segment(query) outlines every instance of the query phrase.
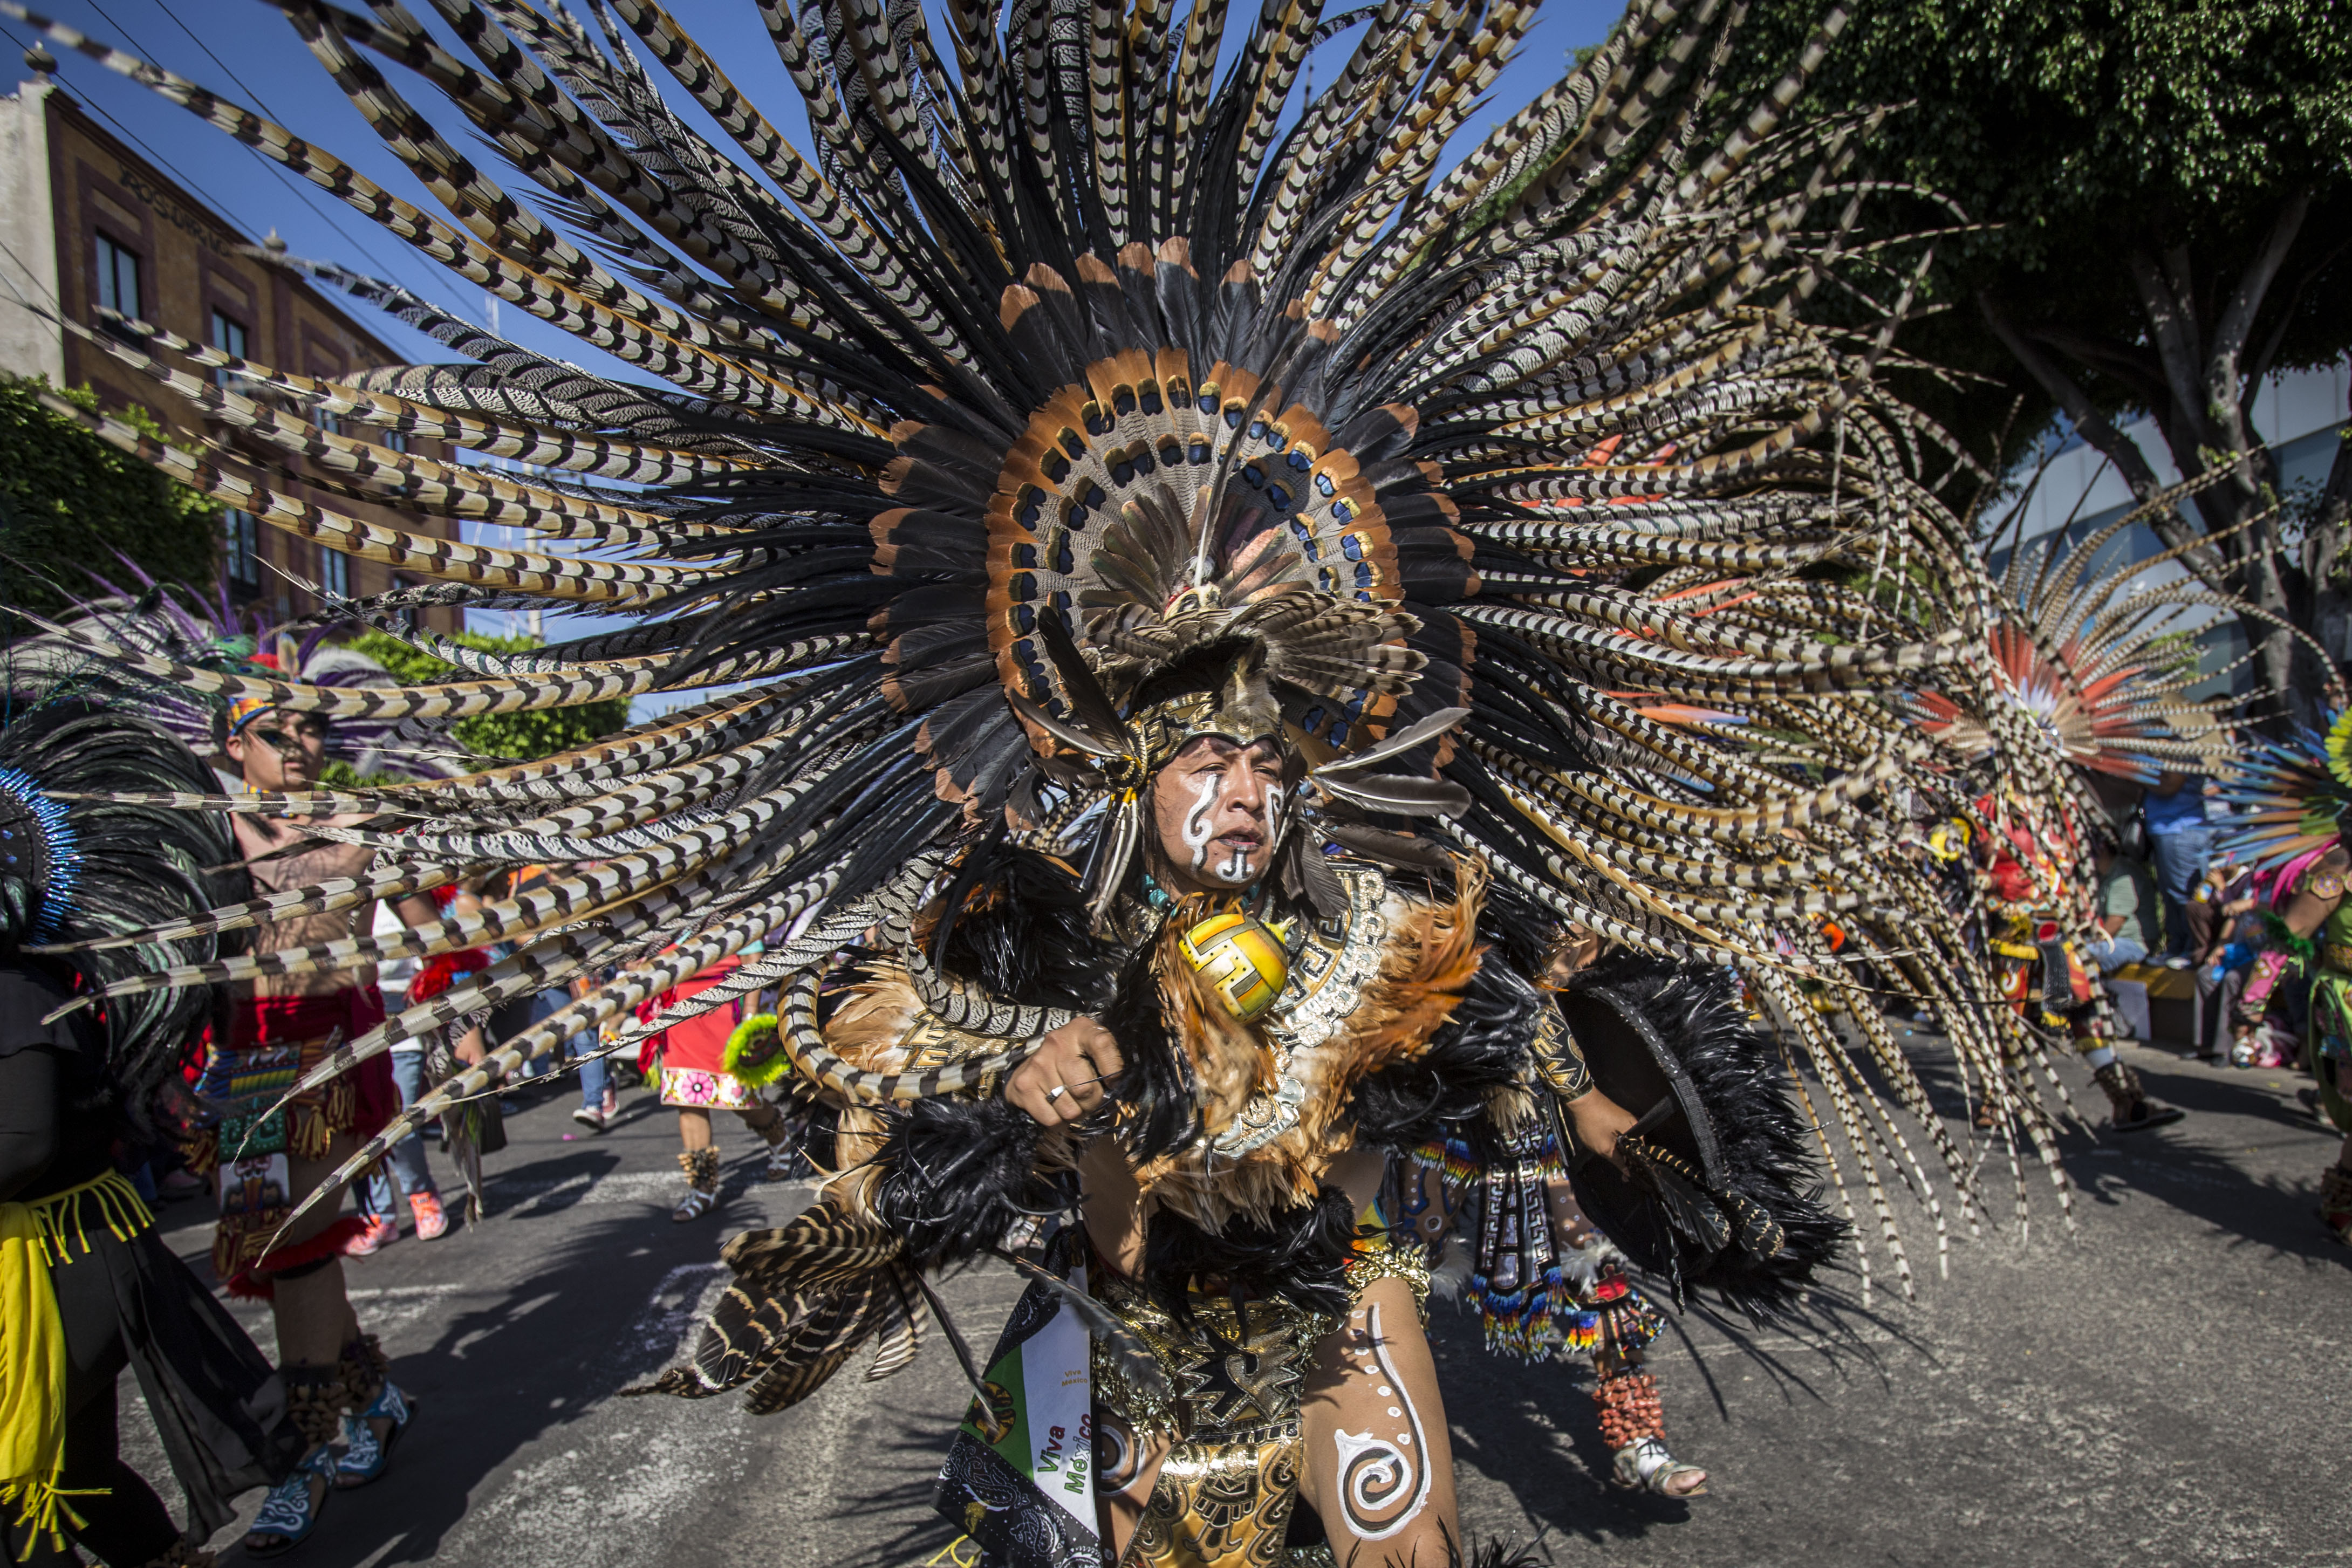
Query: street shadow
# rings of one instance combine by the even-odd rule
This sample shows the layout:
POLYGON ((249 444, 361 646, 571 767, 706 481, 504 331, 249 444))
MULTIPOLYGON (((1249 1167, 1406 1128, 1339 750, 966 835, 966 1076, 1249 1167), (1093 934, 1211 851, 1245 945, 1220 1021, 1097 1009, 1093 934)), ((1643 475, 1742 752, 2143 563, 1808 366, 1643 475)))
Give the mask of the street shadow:
POLYGON ((491 1216, 524 1219, 548 1218, 565 1213, 586 1197, 597 1180, 617 1169, 623 1161, 619 1152, 595 1149, 592 1146, 517 1163, 503 1163, 486 1176, 485 1199, 491 1216))
MULTIPOLYGON (((2074 1115, 2067 1118, 2043 1082, 2044 1099, 2059 1120, 2055 1146, 2080 1203, 2114 1206, 2119 1186, 2141 1190, 2205 1222, 2231 1248, 2257 1246, 2309 1261, 2352 1269, 2352 1255, 2330 1239, 2315 1218, 2318 1173, 2334 1155, 2336 1134, 2273 1089, 2185 1067, 2168 1052, 2137 1047, 2126 1055, 2152 1097, 2188 1112, 2187 1120, 2138 1134, 2107 1131, 2105 1099, 2097 1089, 2067 1078, 2074 1115), (2243 1117, 2267 1128, 2314 1135, 2311 1176, 2301 1182, 2258 1177, 2198 1141, 2198 1129, 2224 1117, 2243 1117)), ((1898 1041, 1952 1143, 1971 1153, 1982 1225, 1990 1235, 2007 1229, 2008 1151, 1998 1138, 1971 1129, 1968 1097, 1948 1042, 1931 1030, 1916 1028, 1906 1037, 1897 1022, 1898 1041)), ((2022 1139, 2016 1154, 2032 1188, 2040 1153, 2022 1139)), ((1941 1186, 1945 1174, 1927 1147, 1913 1145, 1932 1182, 1941 1186)), ((1875 1067, 1864 1070, 1884 1102, 1895 1101, 1875 1067)), ((1821 1090, 1808 1065, 1803 1081, 1820 1104, 1821 1090)), ((1891 1162, 1881 1156, 1882 1174, 1892 1185, 1899 1179, 1891 1162)), ((2053 1048, 2053 1059, 2064 1062, 2063 1046, 2053 1048)))
POLYGON ((2228 1114, 2265 1122, 2292 1131, 2326 1134, 2331 1140, 2337 1135, 2323 1122, 2315 1121, 2308 1112, 2258 1081, 2272 1077, 2310 1080, 2294 1067, 2233 1071, 2229 1078, 2214 1076, 2211 1071, 2168 1071, 2162 1061, 2147 1052, 2136 1053, 2132 1063, 2154 1095, 2193 1114, 2228 1114))
POLYGON ((812 1515, 812 1525, 826 1520, 858 1520, 868 1532, 878 1518, 892 1521, 887 1535, 843 1552, 840 1568, 898 1568, 929 1562, 964 1533, 961 1528, 934 1511, 935 1477, 945 1460, 961 1413, 943 1421, 932 1414, 894 1409, 887 1430, 861 1432, 861 1443, 869 1446, 880 1458, 865 1471, 869 1486, 842 1489, 823 1515, 812 1515))
MULTIPOLYGON (((2315 1265, 2352 1270, 2352 1251, 2333 1240, 2316 1218, 2318 1175, 2338 1146, 2332 1128, 2313 1138, 2308 1178, 2295 1180, 2256 1176, 2241 1168, 2229 1156, 2168 1133, 2177 1133, 2200 1113, 2249 1114, 2240 1103, 2254 1098, 2276 1112, 2276 1100, 2260 1091, 2246 1091, 2200 1079, 2166 1074, 2141 1067, 2142 1077, 2152 1093, 2191 1113, 2191 1121, 2136 1134, 2105 1134, 2094 1145, 2079 1138, 2068 1140, 2066 1167, 2078 1193, 2090 1202, 2114 1204, 2118 1189, 2127 1188, 2154 1197, 2203 1223, 2231 1251, 2254 1247, 2315 1265)), ((2309 1133, 2315 1126, 2290 1114, 2265 1117, 2309 1133)))
MULTIPOLYGON (((848 1475, 829 1497, 804 1499, 812 1530, 830 1521, 856 1522, 835 1535, 856 1538, 839 1549, 839 1568, 898 1568, 950 1560, 942 1554, 964 1531, 933 1510, 935 1482, 971 1393, 936 1321, 925 1330, 923 1351, 915 1364, 893 1377, 894 1397, 868 1405, 861 1419, 857 1443, 874 1459, 848 1475)), ((987 1361, 1021 1293, 1024 1283, 1003 1265, 982 1262, 949 1272, 934 1281, 952 1323, 979 1360, 987 1361)))
POLYGON ((346 1568, 430 1561, 466 1512, 476 1486, 535 1441, 591 1411, 654 1370, 643 1344, 625 1343, 658 1286, 689 1272, 697 1287, 715 1265, 710 1230, 650 1229, 637 1211, 619 1211, 537 1257, 530 1273, 490 1301, 450 1312, 427 1349, 394 1359, 391 1376, 417 1404, 415 1422, 384 1482, 362 1490, 336 1494, 300 1554, 305 1568, 346 1568))
MULTIPOLYGON (((1690 1521, 1691 1502, 1612 1487, 1612 1454, 1601 1439, 1593 1400, 1594 1375, 1584 1358, 1529 1364, 1487 1351, 1475 1315, 1454 1301, 1433 1304, 1429 1336, 1441 1366, 1456 1464, 1507 1487, 1538 1529, 1537 1542, 1558 1534, 1598 1546, 1690 1521)), ((1664 1328, 1652 1352, 1678 1458, 1706 1467, 1706 1433, 1693 1414, 1703 1400, 1724 1427, 1732 1420, 1725 1387, 1734 1371, 1763 1377, 1786 1403, 1830 1404, 1843 1385, 1864 1379, 1892 1386, 1891 1350, 1932 1363, 1940 1359, 1882 1290, 1866 1304, 1849 1263, 1825 1270, 1802 1304, 1763 1324, 1696 1298, 1678 1313, 1654 1281, 1644 1282, 1664 1328)))
POLYGON ((1440 1366, 1455 1467, 1482 1475, 1507 1489, 1541 1535, 1569 1535, 1596 1545, 1688 1521, 1689 1502, 1615 1490, 1607 1484, 1612 1458, 1601 1437, 1591 1396, 1592 1378, 1588 1366, 1555 1361, 1528 1363, 1487 1352, 1475 1314, 1440 1308, 1431 1313, 1430 1340, 1440 1366))

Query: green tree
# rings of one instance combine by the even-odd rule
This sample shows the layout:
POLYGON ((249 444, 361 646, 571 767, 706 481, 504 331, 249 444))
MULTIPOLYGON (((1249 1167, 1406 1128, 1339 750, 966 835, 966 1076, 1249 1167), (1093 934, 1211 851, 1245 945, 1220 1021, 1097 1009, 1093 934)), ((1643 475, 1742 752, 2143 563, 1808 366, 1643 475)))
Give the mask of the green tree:
MULTIPOLYGON (((220 507, 41 403, 38 393, 49 390, 46 379, 0 375, 0 605, 50 613, 93 591, 90 572, 126 587, 125 556, 158 581, 186 584, 207 598, 219 576, 220 507)), ((55 394, 80 407, 96 411, 96 395, 87 386, 55 394)), ((120 416, 152 434, 163 434, 146 412, 133 406, 120 416)))
MULTIPOLYGON (((566 708, 473 716, 457 721, 452 728, 457 738, 475 753, 507 760, 532 760, 586 744, 626 726, 630 703, 625 698, 611 698, 566 708)), ((381 663, 404 685, 467 677, 455 666, 383 632, 371 632, 342 640, 346 645, 381 663)), ((502 638, 462 632, 449 640, 478 652, 510 654, 535 651, 541 643, 534 638, 502 638)))
MULTIPOLYGON (((2200 580, 2310 628, 2342 610, 2352 471, 2340 451, 2327 489, 2281 527, 2278 471, 2250 423, 2253 394, 2273 370, 2334 362, 2352 342, 2352 30, 2327 0, 1887 0, 1860 8, 1809 87, 1805 108, 1820 110, 1898 105, 1864 149, 1869 174, 1946 197, 1984 229, 1941 238, 1924 297, 1936 314, 1905 329, 1907 350, 1960 377, 1911 390, 1998 474, 2061 413, 2145 502, 2165 487, 2118 425, 2127 415, 2152 414, 2181 475, 2214 481, 2155 527, 2200 580)), ((1759 88, 1819 16, 1818 0, 1764 0, 1751 15, 1746 57, 1754 62, 1726 101, 1759 88)), ((2249 617, 2258 679, 2273 693, 2310 688, 2288 634, 2249 617)), ((1881 203, 1873 219, 1881 235, 1951 222, 1950 212, 1920 197, 1881 203)))

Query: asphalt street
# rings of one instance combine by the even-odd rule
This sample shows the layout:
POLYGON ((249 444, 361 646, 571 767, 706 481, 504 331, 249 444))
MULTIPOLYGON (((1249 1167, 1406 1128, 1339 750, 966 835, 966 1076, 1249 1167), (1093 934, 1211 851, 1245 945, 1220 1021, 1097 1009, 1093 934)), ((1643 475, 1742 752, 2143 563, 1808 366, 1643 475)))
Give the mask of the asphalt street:
MULTIPOLYGON (((2074 1226, 2034 1172, 2030 1228, 2008 1213, 2005 1169, 1986 1169, 2000 1213, 1972 1239, 1948 1202, 1949 1277, 1938 1277, 1931 1219, 1898 1196, 1896 1211, 1918 1275, 1916 1301, 1888 1289, 1895 1271, 1874 1240, 1872 1296, 1848 1273, 1817 1294, 1809 1327, 1761 1333, 1693 1312, 1677 1319, 1655 1353, 1675 1450, 1712 1471, 1711 1494, 1685 1504, 1612 1492, 1583 1373, 1490 1357, 1467 1315, 1441 1304, 1433 1320, 1469 1531, 1528 1542, 1551 1563, 1769 1565, 2295 1564, 2352 1562, 2352 1250, 2332 1243, 2313 1217, 2317 1178, 2336 1141, 2296 1096, 2297 1075, 2205 1067, 2137 1049, 2126 1054, 2189 1120, 2129 1140, 2066 1140, 2074 1226)), ((722 1276, 717 1249, 734 1231, 783 1221, 810 1201, 806 1186, 760 1184, 755 1138, 721 1114, 726 1202, 716 1216, 681 1226, 667 1217, 680 1188, 675 1115, 634 1090, 614 1131, 592 1135, 568 1120, 576 1092, 551 1086, 522 1091, 490 1171, 488 1218, 429 1244, 409 1238, 347 1268, 363 1323, 381 1336, 421 1414, 383 1481, 334 1498, 297 1568, 353 1568, 434 1561, 471 1568, 915 1567, 971 1561, 928 1504, 929 1481, 966 1400, 950 1355, 934 1338, 912 1369, 876 1384, 849 1370, 799 1409, 751 1418, 733 1401, 619 1396, 681 1356, 722 1276)), ((994 1267, 948 1281, 944 1297, 983 1354, 1019 1288, 994 1267)), ((125 1454, 161 1483, 163 1461, 130 1382, 124 1384, 125 1454)), ((196 1201, 163 1211, 174 1247, 203 1269, 209 1216, 196 1201)), ((2085 1073, 2062 1068, 2080 1103, 2102 1104, 2085 1073)), ((270 1350, 267 1313, 239 1304, 239 1314, 270 1350)))

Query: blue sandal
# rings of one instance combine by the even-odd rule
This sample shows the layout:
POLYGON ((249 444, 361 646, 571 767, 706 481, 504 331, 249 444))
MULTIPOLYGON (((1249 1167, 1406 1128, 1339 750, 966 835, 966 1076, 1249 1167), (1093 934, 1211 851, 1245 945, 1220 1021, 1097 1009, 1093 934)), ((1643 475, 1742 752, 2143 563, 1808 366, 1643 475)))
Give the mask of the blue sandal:
POLYGON ((331 1491, 337 1460, 331 1447, 323 1443, 308 1454, 282 1481, 272 1487, 243 1541, 245 1552, 256 1558, 276 1557, 297 1547, 315 1528, 331 1491), (313 1478, 331 1482, 314 1500, 310 1488, 313 1478), (256 1539, 262 1537, 274 1538, 266 1545, 256 1539))
POLYGON ((345 1451, 335 1466, 333 1479, 338 1488, 349 1490, 366 1485, 382 1475, 418 1406, 388 1379, 366 1410, 344 1417, 345 1451), (394 1423, 388 1437, 379 1439, 369 1422, 378 1418, 388 1418, 394 1423))

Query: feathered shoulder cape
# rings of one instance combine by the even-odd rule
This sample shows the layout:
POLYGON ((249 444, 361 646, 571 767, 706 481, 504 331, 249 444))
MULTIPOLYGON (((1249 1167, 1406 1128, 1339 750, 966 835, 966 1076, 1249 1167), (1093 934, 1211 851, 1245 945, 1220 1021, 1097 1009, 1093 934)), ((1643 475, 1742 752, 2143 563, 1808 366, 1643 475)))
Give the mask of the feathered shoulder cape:
MULTIPOLYGON (((1256 1025, 1238 1023, 1210 997, 1181 955, 1177 936, 1199 913, 1181 900, 1162 914, 1137 905, 1125 939, 1088 937, 1076 911, 1076 880, 1043 857, 1014 850, 977 883, 949 938, 944 977, 1002 998, 1092 1011, 1117 1040, 1122 1058, 1107 1116, 1135 1167, 1150 1217, 1152 1283, 1173 1289, 1205 1276, 1310 1292, 1336 1281, 1355 1218, 1326 1180, 1334 1161, 1359 1144, 1398 1148, 1463 1127, 1519 1079, 1534 1015, 1534 993, 1507 970, 1483 968, 1476 926, 1483 883, 1467 873, 1450 889, 1417 888, 1365 862, 1336 862, 1347 900, 1341 914, 1274 921, 1292 956, 1288 980, 1273 1010, 1256 1025)), ((844 1113, 839 1197, 921 1239, 919 1249, 939 1262, 998 1245, 1020 1215, 1066 1206, 1074 1149, 1068 1134, 1042 1132, 984 1082, 955 1096, 919 1099, 902 1112, 856 1106, 844 1113)), ((872 1072, 923 1071, 1001 1043, 958 1030, 926 1003, 923 956, 867 950, 837 977, 824 1040, 850 1064, 872 1072)))

